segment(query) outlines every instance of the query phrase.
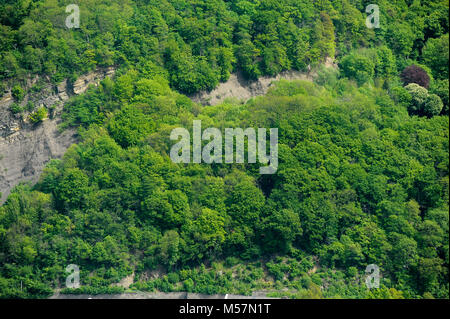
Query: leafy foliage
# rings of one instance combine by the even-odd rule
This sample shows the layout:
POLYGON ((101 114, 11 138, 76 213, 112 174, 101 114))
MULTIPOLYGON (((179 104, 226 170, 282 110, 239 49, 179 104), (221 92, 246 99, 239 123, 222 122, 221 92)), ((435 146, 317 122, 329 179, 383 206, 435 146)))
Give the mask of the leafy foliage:
MULTIPOLYGON (((194 115, 189 104, 180 104, 175 118, 158 107, 160 97, 176 108, 179 95, 168 89, 145 95, 141 89, 133 89, 121 109, 114 112, 103 127, 93 123, 82 135, 82 142, 71 147, 62 160, 50 162, 34 189, 24 185, 17 187, 0 210, 2 245, 2 296, 20 296, 17 284, 27 278, 39 279, 41 289, 30 282, 24 291, 29 297, 33 288, 46 291, 65 278, 64 267, 71 262, 80 266, 82 284, 88 292, 102 291, 133 271, 138 275, 134 289, 170 291, 179 289, 207 293, 231 291, 248 294, 253 289, 290 287, 293 296, 301 298, 341 296, 369 298, 361 274, 367 264, 375 263, 382 268, 383 283, 391 292, 371 297, 418 297, 426 293, 441 298, 448 293, 448 123, 448 117, 410 117, 402 104, 395 104, 383 89, 354 86, 342 78, 332 90, 304 81, 280 82, 266 95, 244 104, 226 104, 202 108, 194 115), (216 127, 236 126, 279 127, 279 167, 276 174, 266 177, 259 176, 256 164, 173 164, 168 156, 170 128, 197 118, 216 127), (233 281, 230 276, 218 275, 219 268, 199 277, 190 272, 205 263, 219 262, 231 257, 251 263, 263 256, 270 258, 267 265, 273 284, 262 284, 264 270, 257 266, 252 273, 250 281, 233 281), (145 281, 141 275, 160 266, 177 274, 151 281, 145 281), (156 126, 141 131, 141 124, 129 125, 136 115, 133 110, 141 110, 138 116, 152 118, 156 126), (309 274, 312 258, 318 258, 319 274, 309 274), (276 259, 293 255, 291 262, 301 263, 293 268, 276 259), (341 279, 329 273, 330 269, 349 270, 341 279), (327 282, 328 291, 313 288, 327 282), (117 128, 125 128, 130 133, 118 134, 117 128), (26 270, 10 270, 18 264, 26 270), (157 92, 167 94, 155 98, 157 92)), ((101 86, 93 93, 100 95, 105 89, 101 86)), ((236 264, 229 260, 227 268, 236 264)))
POLYGON ((47 109, 43 106, 39 108, 34 112, 29 115, 29 119, 31 123, 35 124, 43 121, 43 119, 47 117, 47 109))
MULTIPOLYGON (((132 273, 136 274, 132 289, 146 290, 249 294, 256 289, 269 289, 274 295, 298 298, 448 298, 449 235, 448 202, 449 169, 448 90, 448 4, 441 0, 397 2, 381 0, 380 29, 369 29, 364 25, 366 1, 325 1, 289 0, 275 1, 85 0, 80 5, 83 22, 78 30, 68 30, 64 25, 66 1, 40 0, 3 1, 0 7, 0 80, 12 89, 18 103, 24 96, 23 84, 33 75, 46 76, 55 84, 101 67, 116 66, 117 75, 69 101, 64 107, 62 128, 78 127, 79 143, 71 146, 62 159, 49 162, 36 185, 22 184, 14 189, 0 209, 0 298, 46 297, 65 284, 67 264, 79 264, 82 287, 76 290, 66 289, 64 293, 120 293, 124 289, 113 285, 132 273), (259 175, 259 164, 174 164, 169 157, 171 130, 176 127, 190 128, 196 118, 209 127, 276 127, 279 131, 279 166, 275 175, 259 175), (320 68, 315 83, 304 81, 281 81, 272 86, 267 94, 244 103, 228 101, 216 106, 202 107, 183 95, 212 89, 236 71, 251 79, 291 69, 309 71, 329 57, 337 59, 340 69, 320 68), (369 264, 379 265, 383 282, 379 290, 369 291, 364 284, 364 268, 369 264), (398 71, 404 71, 405 87, 398 71), (151 272, 162 274, 149 280, 151 272)), ((47 112, 43 106, 30 115, 30 122, 43 121, 47 112)), ((11 111, 22 111, 28 107, 14 103, 11 111)))
POLYGON ((405 86, 411 83, 415 83, 421 86, 421 87, 428 88, 430 80, 430 78, 425 70, 416 65, 412 65, 407 67, 403 70, 401 74, 401 78, 405 86))
MULTIPOLYGON (((68 29, 65 25, 65 8, 69 1, 38 0, 4 1, 0 6, 0 81, 24 83, 30 74, 48 75, 55 84, 66 78, 73 78, 99 67, 115 65, 127 69, 131 67, 139 69, 148 61, 165 68, 171 87, 188 94, 213 88, 221 81, 226 81, 232 71, 239 70, 251 80, 263 75, 274 75, 289 69, 306 70, 317 65, 327 57, 342 57, 361 47, 378 47, 384 43, 384 59, 390 59, 388 51, 402 63, 407 59, 418 59, 423 49, 423 62, 431 68, 436 78, 443 79, 448 78, 448 5, 440 0, 427 1, 423 3, 399 4, 384 0, 377 3, 381 7, 381 28, 373 30, 365 26, 365 1, 322 1, 315 3, 305 0, 264 0, 253 2, 242 0, 225 1, 221 0, 193 1, 165 0, 161 1, 124 0, 87 0, 79 4, 82 23, 78 30, 68 29)), ((353 57, 353 63, 362 63, 363 73, 367 71, 367 61, 360 57, 353 57)), ((366 80, 365 75, 358 75, 357 82, 366 80)))

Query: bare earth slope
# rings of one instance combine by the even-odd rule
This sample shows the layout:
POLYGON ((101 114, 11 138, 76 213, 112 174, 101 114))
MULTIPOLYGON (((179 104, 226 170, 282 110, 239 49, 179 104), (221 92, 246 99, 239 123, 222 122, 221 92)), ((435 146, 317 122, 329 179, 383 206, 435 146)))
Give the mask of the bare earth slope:
MULTIPOLYGON (((225 82, 219 84, 213 91, 201 91, 191 96, 191 99, 195 102, 205 105, 216 105, 228 98, 236 99, 244 102, 253 97, 266 94, 267 92, 274 82, 282 79, 291 80, 305 80, 312 81, 317 74, 313 71, 305 73, 299 71, 292 70, 288 71, 284 71, 273 77, 264 76, 254 81, 248 81, 239 73, 231 74, 229 79, 225 82)), ((323 65, 327 68, 338 68, 336 66, 331 58, 327 58, 323 65)))

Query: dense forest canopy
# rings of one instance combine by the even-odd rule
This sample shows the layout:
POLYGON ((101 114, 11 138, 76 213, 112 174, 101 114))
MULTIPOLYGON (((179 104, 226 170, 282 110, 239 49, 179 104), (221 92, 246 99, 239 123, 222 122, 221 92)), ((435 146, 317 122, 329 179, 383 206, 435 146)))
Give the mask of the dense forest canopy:
MULTIPOLYGON (((262 288, 298 298, 449 298, 449 192, 448 1, 380 1, 380 28, 367 29, 365 8, 372 1, 324 0, 318 1, 296 0, 227 1, 219 0, 85 0, 81 1, 33 0, 5 1, 0 4, 0 78, 2 90, 10 89, 18 102, 27 89, 25 80, 37 75, 56 84, 67 78, 73 83, 81 74, 103 67, 117 67, 115 79, 105 78, 98 87, 70 100, 64 107, 62 129, 77 126, 81 142, 72 146, 61 160, 50 160, 37 185, 18 185, 0 209, 0 297, 48 297, 55 288, 64 287, 67 264, 80 266, 82 287, 74 292, 122 292, 120 287, 110 286, 129 274, 136 274, 132 289, 247 294, 262 288), (279 131, 279 168, 274 175, 259 175, 259 164, 174 164, 169 157, 171 129, 178 127, 192 128, 193 119, 201 119, 205 127, 276 127, 279 131), (279 81, 267 94, 244 103, 230 99, 219 105, 203 107, 184 95, 210 89, 229 78, 231 72, 240 72, 250 80, 292 69, 304 71, 317 70, 315 81, 279 81), (364 270, 369 263, 379 265, 382 276, 381 289, 368 290, 364 283, 364 270), (79 29, 65 28, 66 6, 70 3, 79 3, 81 24, 79 29), (319 66, 328 57, 337 60, 339 69, 319 66), (166 275, 150 280, 151 271, 161 271, 166 275)), ((46 117, 45 107, 32 113, 37 123, 46 117)))
POLYGON ((113 65, 142 68, 150 62, 165 69, 172 87, 184 93, 213 88, 221 81, 227 80, 231 72, 239 70, 249 78, 255 78, 261 75, 274 75, 283 70, 293 69, 304 70, 309 66, 315 66, 326 56, 343 56, 358 48, 365 47, 378 47, 380 60, 388 65, 377 68, 376 75, 383 76, 395 74, 398 68, 402 69, 413 60, 426 64, 434 69, 434 76, 446 79, 445 55, 449 56, 438 39, 448 33, 448 2, 444 0, 436 1, 378 1, 380 12, 380 27, 376 29, 367 28, 365 24, 366 15, 365 8, 371 1, 325 0, 320 1, 300 0, 281 0, 244 1, 202 0, 189 1, 181 0, 85 0, 81 1, 33 0, 5 0, 0 7, 0 80, 19 82, 34 74, 47 74, 56 83, 65 78, 73 78, 97 67, 113 65), (66 5, 78 2, 80 10, 80 29, 68 29, 65 24, 66 5), (394 54, 399 61, 392 60, 394 54))

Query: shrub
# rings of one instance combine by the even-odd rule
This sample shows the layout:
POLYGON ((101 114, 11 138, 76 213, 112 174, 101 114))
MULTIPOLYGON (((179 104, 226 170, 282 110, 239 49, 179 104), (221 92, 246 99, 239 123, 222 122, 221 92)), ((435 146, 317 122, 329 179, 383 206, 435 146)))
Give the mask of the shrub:
POLYGON ((433 82, 431 86, 429 91, 430 93, 438 95, 441 99, 443 103, 443 108, 442 113, 444 114, 448 114, 449 112, 449 81, 450 80, 447 79, 443 80, 438 80, 433 82))
POLYGON ((352 278, 356 276, 358 273, 358 271, 356 267, 349 267, 347 270, 347 275, 352 278))
POLYGON ((227 257, 225 261, 225 266, 230 267, 232 267, 236 265, 240 262, 239 258, 238 258, 231 256, 229 257, 227 257))
POLYGON ((25 92, 20 85, 16 85, 12 88, 11 92, 12 96, 18 101, 22 101, 25 95, 25 92))
POLYGON ((352 54, 344 57, 339 65, 344 75, 349 78, 356 80, 359 85, 361 85, 373 78, 374 74, 375 64, 371 59, 365 56, 356 54, 352 54))
POLYGON ((321 65, 317 71, 317 75, 315 79, 315 82, 320 85, 323 86, 330 88, 333 88, 336 84, 338 80, 339 76, 339 70, 337 69, 332 68, 328 68, 322 65, 321 65))
POLYGON ((17 114, 23 112, 23 108, 19 105, 16 103, 12 103, 9 108, 10 110, 13 114, 17 114))
POLYGON ((179 282, 180 280, 179 275, 176 273, 173 272, 168 274, 168 281, 173 284, 179 282))
POLYGON ((423 106, 423 113, 428 116, 431 117, 440 114, 440 113, 443 108, 443 104, 441 99, 438 95, 434 94, 429 94, 423 106))
POLYGON ((311 286, 312 282, 311 278, 307 275, 306 274, 302 276, 299 281, 300 281, 302 287, 307 289, 311 286))
POLYGON ((47 115, 47 109, 44 107, 40 107, 40 108, 31 114, 30 114, 29 118, 30 122, 34 124, 37 123, 42 122, 42 121, 47 115))
POLYGON ((428 94, 428 90, 414 83, 410 83, 405 88, 411 96, 411 102, 408 106, 408 110, 410 114, 424 115, 430 117, 440 114, 442 110, 444 105, 441 99, 438 95, 434 94, 428 94))
POLYGON ((194 283, 192 279, 190 278, 189 278, 185 280, 183 284, 184 286, 185 291, 190 292, 192 292, 194 288, 194 283))
POLYGON ((282 280, 286 274, 283 272, 282 265, 270 262, 269 261, 266 265, 269 274, 273 276, 275 280, 282 280))
POLYGON ((405 88, 409 93, 411 96, 411 103, 409 103, 408 107, 408 111, 412 114, 418 114, 422 111, 423 107, 424 104, 428 97, 428 90, 423 87, 415 83, 409 83, 405 88))
POLYGON ((423 55, 423 59, 426 65, 430 67, 433 71, 433 75, 437 78, 444 79, 448 79, 449 75, 449 68, 448 64, 449 60, 449 37, 448 33, 438 38, 429 38, 422 51, 423 55))
POLYGON ((397 103, 405 106, 409 106, 409 103, 410 105, 412 99, 411 95, 406 88, 399 86, 392 88, 390 92, 393 100, 397 103))
POLYGON ((375 67, 375 72, 377 76, 385 77, 389 77, 397 73, 396 59, 395 56, 390 49, 386 46, 382 46, 376 49, 378 61, 375 67))
POLYGON ((30 100, 26 105, 25 108, 28 112, 30 112, 34 110, 35 106, 30 100))
POLYGON ((41 91, 44 87, 44 82, 42 80, 38 80, 37 83, 35 83, 30 89, 32 92, 36 93, 41 91))
POLYGON ((411 83, 415 83, 425 88, 428 88, 429 86, 430 81, 430 77, 426 71, 422 68, 416 65, 410 65, 403 70, 400 76, 405 86, 411 83))

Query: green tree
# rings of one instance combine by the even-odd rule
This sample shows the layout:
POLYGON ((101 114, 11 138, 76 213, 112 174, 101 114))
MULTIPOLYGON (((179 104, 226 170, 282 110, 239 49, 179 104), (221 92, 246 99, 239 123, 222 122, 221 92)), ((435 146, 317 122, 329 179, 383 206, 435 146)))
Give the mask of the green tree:
POLYGON ((354 53, 344 57, 339 64, 339 65, 342 70, 343 75, 351 79, 356 80, 359 85, 361 85, 368 81, 372 79, 374 75, 375 65, 374 61, 364 56, 354 53))
POLYGON ((169 269, 170 268, 174 267, 180 258, 180 238, 178 234, 175 230, 170 230, 165 233, 161 239, 160 245, 161 253, 161 257, 164 264, 168 265, 169 269))
POLYGON ((430 38, 425 45, 423 49, 423 59, 426 65, 432 69, 433 75, 436 79, 448 80, 449 74, 449 37, 448 33, 436 39, 430 38))
POLYGON ((443 104, 440 97, 438 95, 434 94, 429 94, 423 106, 423 111, 427 116, 431 117, 440 114, 443 108, 443 104))

